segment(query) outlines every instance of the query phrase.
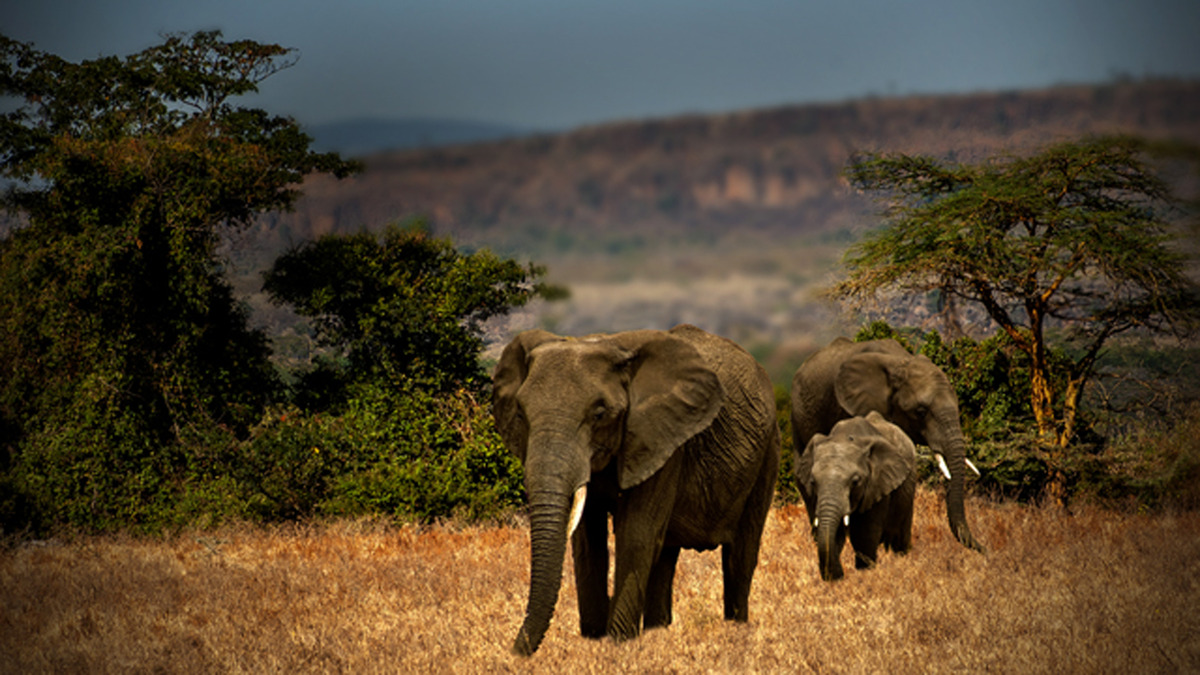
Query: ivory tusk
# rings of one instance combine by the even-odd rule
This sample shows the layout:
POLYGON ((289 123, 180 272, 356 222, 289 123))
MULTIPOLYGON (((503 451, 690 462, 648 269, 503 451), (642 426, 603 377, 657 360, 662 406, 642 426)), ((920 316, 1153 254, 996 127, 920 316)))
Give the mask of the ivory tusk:
POLYGON ((981 476, 981 474, 977 467, 968 459, 964 457, 964 461, 969 469, 973 471, 977 476, 981 476))
POLYGON ((572 536, 578 525, 581 519, 586 499, 587 489, 587 484, 585 483, 578 488, 575 492, 573 498, 570 515, 568 531, 567 535, 568 539, 572 536))
POLYGON ((947 465, 943 456, 939 453, 935 453, 936 460, 939 468, 942 473, 947 480, 951 480, 951 475, 947 465))
POLYGON ((814 529, 815 528, 819 527, 819 517, 815 517, 812 524, 814 529))
POLYGON ((843 524, 848 527, 850 523, 849 515, 848 514, 844 516, 843 520, 843 524))

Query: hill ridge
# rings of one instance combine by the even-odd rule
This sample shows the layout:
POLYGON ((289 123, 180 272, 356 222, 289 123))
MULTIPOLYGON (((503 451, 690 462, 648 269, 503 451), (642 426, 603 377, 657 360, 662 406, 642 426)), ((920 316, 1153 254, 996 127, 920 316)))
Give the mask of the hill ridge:
POLYGON ((264 217, 264 231, 285 230, 293 243, 329 232, 381 228, 384 224, 418 215, 428 216, 437 230, 466 243, 504 246, 532 228, 542 232, 723 233, 735 227, 823 233, 849 227, 862 215, 863 201, 850 194, 837 176, 852 152, 863 150, 919 152, 968 161, 1005 151, 1018 153, 1047 142, 1092 133, 1134 133, 1154 138, 1180 138, 1200 143, 1200 81, 1148 80, 1091 86, 1077 85, 1025 91, 861 99, 584 126, 570 131, 431 148, 401 150, 370 155, 365 174, 341 182, 320 175, 305 182, 305 195, 294 213, 264 217))

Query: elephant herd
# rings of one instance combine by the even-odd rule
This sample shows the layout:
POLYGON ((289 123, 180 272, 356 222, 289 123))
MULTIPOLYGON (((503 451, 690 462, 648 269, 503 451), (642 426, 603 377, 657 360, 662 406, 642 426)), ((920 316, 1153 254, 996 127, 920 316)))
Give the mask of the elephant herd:
MULTIPOLYGON (((688 324, 664 331, 650 329, 572 339, 537 330, 520 333, 505 348, 494 372, 493 411, 503 442, 523 462, 531 535, 531 574, 526 614, 512 647, 517 654, 531 655, 543 640, 557 601, 568 540, 573 554, 581 633, 588 637, 633 638, 644 628, 669 625, 672 618, 672 585, 680 550, 721 548, 725 619, 747 622, 749 592, 780 461, 781 446, 772 383, 756 359, 734 343, 688 324), (609 596, 608 520, 611 514, 615 541, 613 588, 609 596)), ((925 357, 913 356, 892 340, 854 343, 842 337, 812 356, 797 371, 791 389, 795 476, 812 523, 822 579, 841 578, 840 552, 848 535, 859 569, 873 565, 880 543, 899 553, 909 550, 916 479, 914 442, 928 445, 948 469, 947 511, 952 532, 963 545, 982 551, 967 524, 963 505, 966 459, 955 394, 945 374, 925 357)))

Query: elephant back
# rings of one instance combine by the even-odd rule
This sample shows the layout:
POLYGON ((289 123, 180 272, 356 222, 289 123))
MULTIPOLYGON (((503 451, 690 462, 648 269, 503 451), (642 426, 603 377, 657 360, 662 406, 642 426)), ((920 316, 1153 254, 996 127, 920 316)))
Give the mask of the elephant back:
POLYGON ((731 340, 709 333, 690 324, 682 324, 670 330, 671 334, 692 344, 702 356, 709 368, 715 372, 726 392, 727 404, 717 418, 736 416, 738 425, 753 422, 759 428, 766 431, 777 427, 775 420, 774 389, 769 377, 753 356, 731 340))
POLYGON ((793 378, 790 392, 794 448, 797 453, 802 452, 813 436, 819 433, 828 434, 836 423, 851 416, 843 410, 837 400, 833 385, 839 367, 847 356, 860 348, 858 344, 840 336, 830 344, 810 356, 798 369, 793 378))

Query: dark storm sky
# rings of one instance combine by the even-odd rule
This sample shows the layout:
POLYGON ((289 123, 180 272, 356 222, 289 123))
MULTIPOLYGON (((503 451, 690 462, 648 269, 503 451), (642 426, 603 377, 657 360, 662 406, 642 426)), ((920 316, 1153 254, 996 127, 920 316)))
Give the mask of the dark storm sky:
POLYGON ((264 82, 262 94, 248 103, 312 124, 359 117, 439 117, 504 123, 540 131, 614 120, 733 110, 782 104, 841 100, 874 94, 953 93, 1101 82, 1123 75, 1200 77, 1200 1, 1144 0, 1006 0, 1002 2, 857 0, 843 2, 662 0, 507 0, 390 1, 386 0, 144 0, 6 2, 0 17, 0 33, 73 60, 134 52, 157 43, 163 33, 220 28, 227 38, 248 38, 299 49, 299 64, 264 82))

